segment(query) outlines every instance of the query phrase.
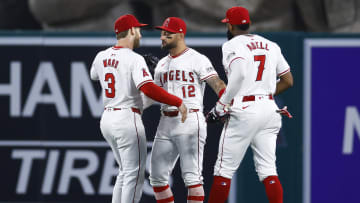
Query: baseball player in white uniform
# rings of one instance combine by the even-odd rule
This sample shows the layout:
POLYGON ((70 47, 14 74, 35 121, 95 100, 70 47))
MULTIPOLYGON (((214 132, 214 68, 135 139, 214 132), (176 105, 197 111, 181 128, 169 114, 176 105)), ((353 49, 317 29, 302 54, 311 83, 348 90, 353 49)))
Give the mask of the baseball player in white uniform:
POLYGON ((188 108, 188 119, 182 124, 176 107, 165 104, 161 105, 161 116, 157 131, 152 148, 151 160, 150 181, 155 193, 155 197, 158 203, 169 203, 174 202, 173 194, 169 186, 169 177, 178 159, 180 158, 180 165, 183 179, 188 190, 187 203, 200 203, 204 201, 204 196, 202 170, 203 153, 207 132, 206 124, 203 112, 203 99, 206 81, 218 95, 223 90, 225 90, 225 84, 219 77, 208 58, 195 50, 186 46, 184 39, 186 32, 186 24, 182 19, 175 17, 169 17, 164 22, 162 26, 155 27, 161 31, 162 48, 168 50, 169 54, 160 60, 155 69, 154 82, 167 91, 181 98, 188 108))
POLYGON ((255 167, 259 178, 264 184, 267 196, 270 203, 283 203, 283 190, 280 181, 279 181, 275 163, 276 157, 275 153, 277 136, 281 127, 281 118, 280 114, 291 116, 285 108, 280 110, 274 101, 273 95, 277 95, 292 86, 293 82, 293 78, 289 66, 281 52, 280 48, 277 44, 258 35, 249 34, 250 19, 247 9, 242 7, 232 7, 226 13, 226 18, 221 21, 227 24, 229 41, 225 42, 222 47, 223 61, 224 68, 228 79, 228 83, 225 91, 214 108, 219 116, 229 113, 230 117, 225 124, 221 135, 217 160, 214 169, 214 178, 208 203, 223 203, 226 201, 230 188, 231 179, 239 166, 249 145, 253 152, 255 167), (277 83, 278 76, 280 79, 277 83))
POLYGON ((154 83, 146 65, 144 58, 140 55, 134 52, 133 49, 138 47, 141 36, 140 31, 140 27, 147 24, 140 24, 136 18, 132 15, 125 15, 118 18, 115 23, 115 31, 117 39, 116 45, 100 52, 96 56, 92 65, 90 75, 92 80, 99 80, 103 91, 103 102, 105 110, 102 115, 100 123, 101 132, 113 151, 116 160, 119 166, 119 173, 117 177, 113 192, 112 203, 138 203, 141 197, 145 173, 145 166, 147 151, 145 132, 141 117, 141 114, 143 106, 140 91, 149 97, 160 102, 165 102, 181 112, 183 123, 187 114, 187 110, 181 99, 168 93, 154 83))

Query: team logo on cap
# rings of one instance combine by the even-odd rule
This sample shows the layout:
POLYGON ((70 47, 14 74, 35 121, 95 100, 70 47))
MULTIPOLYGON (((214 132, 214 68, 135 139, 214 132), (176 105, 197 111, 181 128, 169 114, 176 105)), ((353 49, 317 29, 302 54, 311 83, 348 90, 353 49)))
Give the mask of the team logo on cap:
POLYGON ((168 27, 170 20, 170 18, 167 18, 164 23, 164 27, 168 27))

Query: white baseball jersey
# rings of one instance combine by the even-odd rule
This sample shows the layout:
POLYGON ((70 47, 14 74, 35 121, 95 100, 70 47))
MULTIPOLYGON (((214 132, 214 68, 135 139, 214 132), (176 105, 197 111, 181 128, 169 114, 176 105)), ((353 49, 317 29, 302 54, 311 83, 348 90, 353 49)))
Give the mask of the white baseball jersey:
POLYGON ((230 67, 232 62, 236 60, 244 60, 246 64, 244 69, 240 70, 242 75, 246 76, 243 81, 239 81, 239 90, 235 96, 235 97, 250 95, 271 95, 275 93, 276 87, 276 78, 290 71, 289 66, 282 54, 280 48, 277 44, 258 35, 248 34, 250 35, 240 35, 235 37, 229 41, 224 43, 222 47, 224 68, 228 78, 230 77, 232 71, 230 67))
MULTIPOLYGON (((156 84, 163 88, 170 93, 179 97, 183 99, 184 104, 190 109, 199 109, 201 112, 203 108, 203 99, 205 87, 205 80, 211 77, 218 75, 212 65, 210 61, 206 56, 201 54, 195 50, 188 47, 184 52, 177 56, 171 56, 169 55, 161 59, 157 65, 154 78, 156 84)), ((177 108, 166 104, 162 104, 161 109, 165 111, 176 110, 177 108)))
POLYGON ((276 141, 278 133, 281 127, 281 118, 280 114, 276 112, 278 108, 272 96, 276 90, 277 77, 284 75, 290 71, 289 66, 282 54, 280 48, 277 44, 257 35, 249 35, 239 35, 224 43, 222 47, 223 55, 223 65, 228 78, 228 84, 226 91, 220 99, 221 102, 228 104, 233 99, 234 103, 231 107, 230 118, 224 126, 220 140, 218 158, 215 165, 214 171, 214 175, 228 178, 232 177, 239 166, 249 146, 253 149, 253 153, 255 166, 260 182, 269 176, 277 176, 276 163, 276 141))
POLYGON ((139 89, 142 85, 148 82, 153 82, 152 76, 149 72, 144 58, 130 49, 118 47, 111 47, 98 53, 93 62, 91 70, 91 79, 95 80, 99 80, 103 89, 103 103, 105 107, 122 108, 128 108, 133 107, 142 109, 142 101, 139 89))
POLYGON ((152 78, 148 71, 144 58, 130 49, 118 47, 111 47, 98 53, 93 62, 90 74, 92 80, 99 80, 103 90, 103 102, 106 110, 103 112, 100 123, 100 128, 103 136, 111 148, 120 170, 117 176, 113 191, 112 202, 131 202, 136 203, 140 201, 145 175, 146 158, 147 154, 145 131, 140 113, 136 109, 142 109, 143 107, 140 91, 138 90, 144 83, 153 82, 152 78))
MULTIPOLYGON (((150 182, 152 186, 164 186, 168 184, 170 172, 179 158, 181 169, 185 185, 188 186, 203 184, 202 170, 203 152, 207 134, 205 118, 202 112, 203 106, 203 98, 205 86, 205 80, 218 75, 207 57, 188 47, 184 52, 177 56, 173 57, 169 55, 160 60, 155 70, 155 83, 162 87, 167 91, 183 99, 183 103, 190 109, 187 119, 184 123, 181 122, 179 114, 173 117, 163 115, 160 120, 154 141, 151 159, 150 182), (190 111, 193 109, 198 109, 198 111, 190 111)), ((162 104, 161 110, 166 111, 170 111, 177 110, 176 107, 162 104)))

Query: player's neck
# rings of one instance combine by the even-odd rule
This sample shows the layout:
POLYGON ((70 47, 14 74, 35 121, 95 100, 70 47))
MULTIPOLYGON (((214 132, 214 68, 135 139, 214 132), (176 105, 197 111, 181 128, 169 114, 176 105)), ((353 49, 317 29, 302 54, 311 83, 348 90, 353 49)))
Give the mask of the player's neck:
POLYGON ((250 34, 249 33, 248 31, 236 30, 236 32, 235 30, 233 34, 235 38, 235 36, 250 34))
POLYGON ((133 42, 131 42, 131 40, 127 38, 123 38, 118 40, 117 41, 117 42, 115 46, 120 47, 126 48, 133 49, 133 42))
POLYGON ((178 46, 175 47, 169 50, 170 57, 171 56, 177 56, 184 52, 187 48, 188 47, 184 44, 186 43, 179 43, 178 46))

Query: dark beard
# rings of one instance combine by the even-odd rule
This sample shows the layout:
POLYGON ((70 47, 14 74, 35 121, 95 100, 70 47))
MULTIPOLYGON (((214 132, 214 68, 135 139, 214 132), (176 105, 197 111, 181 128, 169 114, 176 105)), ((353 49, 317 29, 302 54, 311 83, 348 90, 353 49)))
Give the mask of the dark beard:
POLYGON ((175 48, 176 47, 176 43, 174 42, 172 43, 164 45, 166 46, 161 46, 161 49, 169 50, 175 48))
POLYGON ((133 48, 136 49, 134 48, 139 48, 140 46, 140 39, 136 39, 135 38, 133 48))
POLYGON ((227 31, 227 36, 228 40, 230 40, 234 37, 232 33, 228 30, 227 31))

